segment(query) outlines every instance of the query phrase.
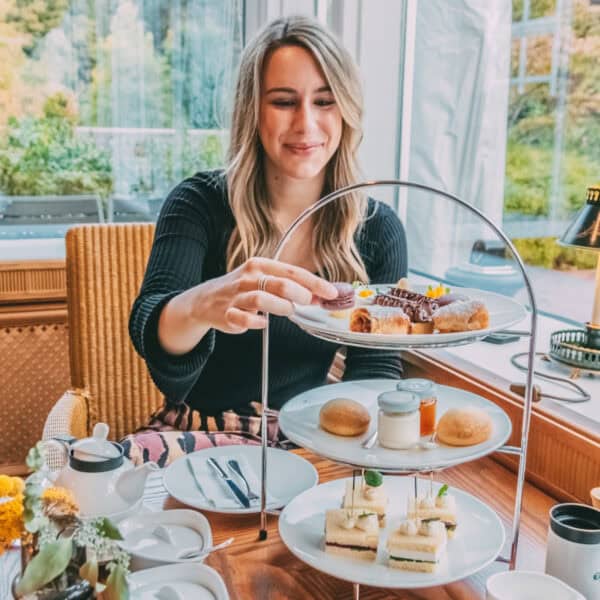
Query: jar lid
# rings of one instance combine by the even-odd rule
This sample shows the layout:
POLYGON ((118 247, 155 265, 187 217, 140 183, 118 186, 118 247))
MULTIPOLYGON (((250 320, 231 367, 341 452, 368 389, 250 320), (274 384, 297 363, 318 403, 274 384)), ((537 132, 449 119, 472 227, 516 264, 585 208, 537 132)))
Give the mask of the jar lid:
POLYGON ((435 389, 435 383, 427 379, 419 378, 410 378, 408 379, 400 380, 397 384, 397 390, 402 391, 406 391, 415 393, 421 396, 433 394, 435 389))
POLYGON ((378 396, 378 405, 384 412, 395 413, 409 413, 419 409, 420 401, 419 397, 412 392, 404 391, 389 391, 383 393, 378 396))

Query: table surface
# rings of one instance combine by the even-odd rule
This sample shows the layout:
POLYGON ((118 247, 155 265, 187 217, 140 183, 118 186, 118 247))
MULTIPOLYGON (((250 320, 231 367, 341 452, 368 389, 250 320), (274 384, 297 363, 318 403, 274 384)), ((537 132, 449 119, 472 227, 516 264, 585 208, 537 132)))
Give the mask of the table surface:
MULTIPOLYGON (((232 600, 348 600, 352 599, 352 584, 322 573, 308 566, 291 554, 278 536, 277 517, 270 516, 268 522, 268 540, 258 542, 259 515, 238 516, 205 512, 212 528, 214 542, 218 543, 232 536, 236 538, 231 546, 210 556, 205 562, 222 574, 232 600)), ((491 458, 487 457, 437 473, 435 478, 474 494, 493 508, 507 527, 507 537, 511 527, 516 475, 491 458)), ((525 485, 517 568, 543 571, 548 511, 556 500, 530 484, 525 485)), ((496 562, 467 579, 447 585, 416 590, 392 590, 361 586, 360 600, 408 599, 431 600, 451 600, 480 599, 485 597, 485 581, 493 573, 508 569, 506 564, 496 562)), ((316 456, 305 449, 294 451, 314 464, 318 471, 321 483, 350 475, 352 470, 316 456)), ((18 567, 18 551, 13 549, 0 558, 0 599, 10 598, 8 584, 18 567)), ((156 481, 147 488, 148 503, 151 508, 179 509, 182 505, 174 499, 165 496, 164 487, 158 490, 156 481)), ((508 555, 508 541, 502 555, 508 555)))

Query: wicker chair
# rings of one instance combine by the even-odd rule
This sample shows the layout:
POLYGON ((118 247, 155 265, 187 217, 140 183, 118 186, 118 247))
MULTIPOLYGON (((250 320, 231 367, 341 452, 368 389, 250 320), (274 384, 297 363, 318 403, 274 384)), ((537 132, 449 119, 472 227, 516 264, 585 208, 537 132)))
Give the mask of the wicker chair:
MULTIPOLYGON (((150 415, 162 402, 162 395, 152 382, 145 364, 135 351, 128 335, 128 322, 130 309, 143 277, 154 234, 154 224, 103 224, 81 226, 70 229, 66 235, 67 258, 67 294, 69 329, 69 348, 72 389, 65 392, 51 410, 44 426, 43 439, 65 434, 80 437, 90 435, 94 424, 100 420, 109 424, 111 438, 119 439, 145 423, 150 415)), ((337 353, 329 373, 328 382, 339 382, 344 370, 344 353, 337 353)), ((48 461, 55 467, 60 459, 58 453, 48 461)))
POLYGON ((161 403, 163 397, 150 378, 146 365, 136 353, 127 333, 130 309, 143 277, 154 234, 154 224, 103 224, 78 226, 69 230, 66 237, 67 296, 69 328, 69 351, 72 389, 64 393, 51 410, 45 424, 43 438, 47 439, 57 434, 69 434, 78 437, 89 435, 94 424, 98 421, 106 422, 110 427, 111 438, 118 439, 142 425, 161 403))

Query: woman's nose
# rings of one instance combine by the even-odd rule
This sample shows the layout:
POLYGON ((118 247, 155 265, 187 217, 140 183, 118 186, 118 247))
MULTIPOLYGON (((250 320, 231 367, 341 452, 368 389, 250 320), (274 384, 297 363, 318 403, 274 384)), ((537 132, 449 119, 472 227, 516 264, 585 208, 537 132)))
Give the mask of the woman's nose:
POLYGON ((295 123, 296 129, 302 132, 310 131, 315 129, 317 121, 315 112, 311 104, 304 102, 300 104, 296 113, 295 123))

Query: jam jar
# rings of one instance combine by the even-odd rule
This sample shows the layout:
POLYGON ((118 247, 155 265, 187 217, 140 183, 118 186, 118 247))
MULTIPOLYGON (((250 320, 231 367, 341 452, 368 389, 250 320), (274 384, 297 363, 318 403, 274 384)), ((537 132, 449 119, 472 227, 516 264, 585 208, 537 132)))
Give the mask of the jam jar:
POLYGON ((401 391, 389 391, 378 395, 378 441, 381 446, 394 449, 407 449, 419 442, 420 428, 419 397, 413 393, 401 391))
POLYGON ((407 391, 416 394, 420 400, 420 436, 429 436, 433 434, 435 430, 436 423, 437 385, 430 380, 419 378, 412 378, 399 381, 397 384, 397 390, 402 391, 407 391))

